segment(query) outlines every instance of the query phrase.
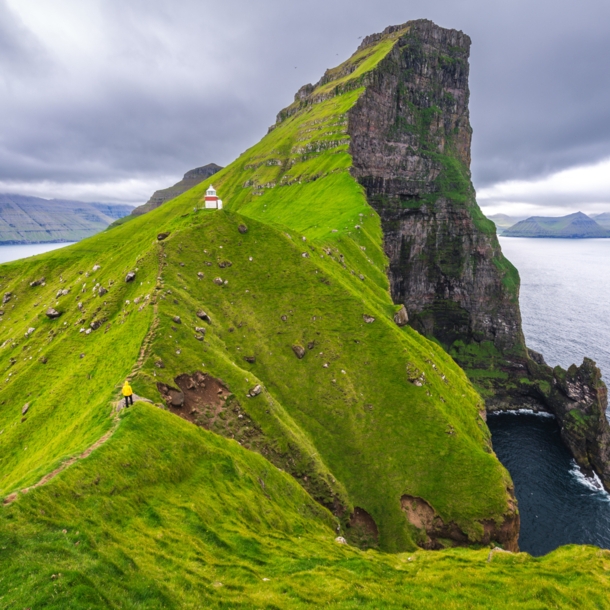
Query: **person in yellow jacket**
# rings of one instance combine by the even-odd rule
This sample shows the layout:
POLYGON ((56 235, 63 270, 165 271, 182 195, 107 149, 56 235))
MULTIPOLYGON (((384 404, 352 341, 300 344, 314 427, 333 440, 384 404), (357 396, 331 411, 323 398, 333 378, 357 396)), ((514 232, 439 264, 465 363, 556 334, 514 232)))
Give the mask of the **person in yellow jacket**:
POLYGON ((128 381, 126 380, 124 384, 122 389, 122 393, 125 399, 125 407, 126 409, 129 405, 129 404, 133 405, 133 391, 128 381))

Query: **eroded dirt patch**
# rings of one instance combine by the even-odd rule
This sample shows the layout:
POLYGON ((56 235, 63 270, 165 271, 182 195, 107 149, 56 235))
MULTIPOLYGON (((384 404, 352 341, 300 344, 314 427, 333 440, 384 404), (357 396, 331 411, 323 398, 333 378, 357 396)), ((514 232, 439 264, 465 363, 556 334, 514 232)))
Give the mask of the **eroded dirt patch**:
POLYGON ((403 494, 401 498, 401 507, 410 523, 420 531, 421 538, 418 543, 423 549, 436 550, 451 546, 465 546, 475 544, 487 545, 493 541, 502 545, 505 550, 518 552, 519 516, 515 507, 511 505, 511 511, 499 524, 492 520, 481 521, 483 532, 479 539, 472 540, 453 522, 445 523, 430 504, 422 498, 403 494))
POLYGON ((291 474, 306 490, 314 499, 340 517, 345 516, 346 508, 334 492, 332 485, 325 477, 317 472, 315 461, 309 456, 304 454, 296 444, 288 442, 285 450, 278 449, 278 443, 266 436, 261 428, 242 407, 237 399, 222 381, 202 372, 198 371, 191 375, 183 374, 175 378, 175 388, 162 383, 156 384, 167 407, 171 412, 196 425, 228 438, 234 439, 247 449, 258 452, 277 467, 291 474))
POLYGON ((346 537, 349 542, 363 549, 372 548, 378 548, 379 544, 379 533, 378 528, 372 516, 366 511, 359 507, 355 507, 353 513, 350 518, 346 532, 346 537))

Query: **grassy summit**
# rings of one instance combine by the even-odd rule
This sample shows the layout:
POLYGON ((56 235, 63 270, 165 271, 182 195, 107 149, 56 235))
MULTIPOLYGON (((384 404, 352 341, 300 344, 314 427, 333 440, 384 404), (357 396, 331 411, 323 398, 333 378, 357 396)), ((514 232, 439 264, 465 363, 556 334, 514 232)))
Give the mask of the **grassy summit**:
POLYGON ((399 607, 455 601, 454 607, 471 607, 475 600, 489 607, 504 607, 509 599, 528 608, 570 603, 576 589, 578 603, 600 603, 608 556, 593 549, 562 550, 543 560, 486 550, 416 551, 417 545, 451 547, 459 533, 461 544, 484 544, 515 516, 508 475, 492 452, 481 400, 461 369, 439 346, 392 320, 396 310, 389 295, 379 219, 351 174, 344 113, 357 101, 370 71, 409 26, 383 35, 308 90, 308 103, 289 106, 266 137, 215 176, 152 212, 66 249, 0 267, 0 292, 6 295, 0 327, 0 490, 11 502, 0 510, 0 600, 5 607, 304 607, 332 603, 337 607, 399 607), (116 414, 118 391, 128 375, 138 395, 153 401, 116 414), (204 192, 211 181, 226 204, 225 211, 201 211, 204 192), (51 481, 24 494, 17 493, 79 455, 51 481), (583 564, 579 572, 564 576, 565 563, 576 558, 583 564), (339 530, 354 546, 333 542, 339 530), (107 441, 89 455, 85 450, 103 437, 107 441), (44 314, 49 306, 62 313, 54 320, 44 314), (359 546, 409 554, 388 555, 359 546), (418 511, 427 502, 435 518, 418 511))

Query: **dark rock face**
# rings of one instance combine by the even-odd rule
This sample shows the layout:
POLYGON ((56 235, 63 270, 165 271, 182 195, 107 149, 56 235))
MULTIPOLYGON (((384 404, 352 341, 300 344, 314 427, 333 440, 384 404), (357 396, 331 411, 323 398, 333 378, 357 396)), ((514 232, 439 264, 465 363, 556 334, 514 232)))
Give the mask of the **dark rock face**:
MULTIPOLYGON (((368 200, 381 218, 391 291, 394 302, 405 306, 410 325, 423 334, 438 340, 464 369, 484 397, 489 410, 512 409, 528 406, 553 412, 560 422, 564 440, 582 467, 595 470, 610 491, 610 427, 605 417, 607 403, 606 388, 594 363, 589 360, 566 371, 548 368, 542 356, 527 349, 522 331, 519 304, 519 273, 503 255, 492 222, 484 217, 477 204, 470 176, 469 65, 470 38, 461 32, 441 28, 426 19, 405 24, 409 27, 378 66, 361 80, 365 91, 347 115, 354 176, 364 186, 368 200)), ((365 38, 363 46, 376 42, 384 34, 365 38)))
POLYGON ((515 271, 502 255, 493 224, 484 218, 476 203, 469 172, 471 132, 469 117, 468 60, 470 39, 459 31, 442 29, 428 21, 416 21, 376 69, 364 94, 349 114, 350 151, 353 157, 353 173, 366 189, 368 200, 381 216, 385 249, 390 261, 389 275, 393 300, 406 306, 412 326, 424 334, 438 339, 449 349, 455 341, 491 341, 501 352, 523 343, 515 271))

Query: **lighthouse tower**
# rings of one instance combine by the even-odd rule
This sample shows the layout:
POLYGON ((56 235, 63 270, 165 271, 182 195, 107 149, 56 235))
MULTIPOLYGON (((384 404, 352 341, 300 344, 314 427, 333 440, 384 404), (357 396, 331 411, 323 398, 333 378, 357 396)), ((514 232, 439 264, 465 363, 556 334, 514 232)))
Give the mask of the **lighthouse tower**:
POLYGON ((218 198, 216 191, 212 185, 210 185, 206 192, 205 199, 205 209, 222 209, 223 205, 222 200, 218 198))

